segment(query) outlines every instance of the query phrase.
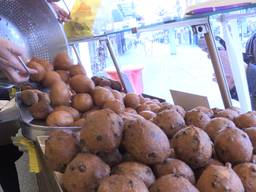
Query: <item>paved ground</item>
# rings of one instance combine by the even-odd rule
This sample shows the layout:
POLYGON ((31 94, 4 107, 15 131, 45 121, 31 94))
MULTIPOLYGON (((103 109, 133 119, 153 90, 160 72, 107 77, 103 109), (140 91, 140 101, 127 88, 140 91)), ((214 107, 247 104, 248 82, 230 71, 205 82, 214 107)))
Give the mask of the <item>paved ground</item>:
POLYGON ((173 102, 169 90, 172 89, 185 92, 207 96, 211 107, 223 107, 222 101, 217 83, 212 80, 213 76, 213 68, 211 62, 207 57, 206 53, 202 52, 200 48, 196 47, 188 46, 177 47, 177 52, 174 56, 170 52, 170 47, 166 44, 155 43, 144 46, 140 45, 136 48, 131 49, 124 55, 119 57, 120 64, 124 68, 135 66, 144 66, 142 74, 143 78, 144 93, 166 99, 168 101, 172 103, 173 102))

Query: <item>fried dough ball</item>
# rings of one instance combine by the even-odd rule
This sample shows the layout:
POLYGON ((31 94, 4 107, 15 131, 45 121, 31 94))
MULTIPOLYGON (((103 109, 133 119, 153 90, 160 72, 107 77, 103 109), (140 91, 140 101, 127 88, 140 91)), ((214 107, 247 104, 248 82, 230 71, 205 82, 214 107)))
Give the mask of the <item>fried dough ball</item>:
POLYGON ((244 130, 246 132, 250 139, 253 146, 254 151, 253 149, 254 154, 256 154, 256 127, 250 127, 252 128, 248 128, 244 130))
POLYGON ((74 124, 73 122, 72 126, 77 127, 83 127, 85 122, 85 119, 84 118, 80 118, 80 119, 74 121, 74 124))
POLYGON ((68 165, 63 176, 63 185, 67 192, 92 192, 96 191, 102 179, 110 175, 110 167, 106 164, 98 157, 94 155, 87 153, 79 153, 68 165))
POLYGON ((95 86, 95 88, 92 95, 93 95, 93 99, 95 104, 96 104, 96 106, 102 107, 105 103, 105 102, 109 100, 114 99, 114 97, 111 91, 105 88, 97 86, 96 88, 95 86))
POLYGON ((203 130, 198 128, 194 126, 190 126, 184 129, 183 129, 176 133, 172 140, 172 145, 175 151, 177 158, 185 162, 193 168, 198 168, 202 167, 206 165, 210 159, 212 155, 212 143, 208 135, 203 130))
POLYGON ((57 54, 54 60, 53 65, 55 70, 68 70, 72 65, 73 67, 73 64, 71 60, 66 52, 61 52, 57 54))
POLYGON ((137 114, 136 110, 132 108, 128 107, 126 107, 125 110, 126 113, 137 114))
POLYGON ((31 62, 35 62, 40 64, 40 65, 44 67, 45 71, 52 71, 53 69, 53 65, 51 64, 47 61, 46 60, 34 57, 31 59, 31 62))
POLYGON ((98 192, 148 192, 148 190, 144 183, 139 179, 136 178, 136 177, 129 175, 112 175, 112 176, 105 178, 101 183, 97 191, 98 192))
POLYGON ((210 118, 206 113, 200 111, 194 110, 190 110, 192 111, 188 111, 185 116, 185 120, 187 125, 193 125, 200 128, 204 128, 211 119, 210 118))
POLYGON ((73 124, 74 120, 73 115, 66 111, 53 111, 53 112, 49 114, 46 120, 47 125, 52 126, 58 126, 62 127, 71 126, 73 124))
POLYGON ((131 175, 136 177, 144 182, 147 187, 148 187, 153 183, 155 182, 155 177, 150 167, 147 166, 143 164, 136 162, 123 162, 112 169, 111 173, 113 174, 124 175, 131 175))
POLYGON ((213 141, 214 141, 216 137, 219 133, 227 128, 234 128, 236 127, 234 123, 230 120, 226 118, 220 117, 215 118, 211 119, 207 125, 205 126, 204 130, 209 136, 212 140, 213 141))
POLYGON ((155 113, 151 111, 142 111, 138 114, 140 115, 146 119, 147 120, 152 120, 156 117, 156 113, 155 113))
POLYGON ((177 112, 183 117, 185 117, 186 111, 183 109, 184 108, 178 105, 173 105, 169 103, 163 102, 165 103, 161 103, 160 106, 161 106, 159 111, 157 112, 159 112, 169 109, 167 110, 172 110, 177 112))
POLYGON ((83 149, 83 147, 87 148, 90 152, 94 153, 101 152, 110 152, 118 148, 121 142, 122 137, 123 133, 123 122, 120 116, 119 116, 111 110, 107 109, 103 109, 101 110, 95 111, 87 115, 85 123, 80 133, 80 139, 82 147, 83 149))
POLYGON ((76 155, 78 153, 79 149, 76 137, 73 135, 69 133, 62 131, 57 130, 59 131, 55 131, 51 132, 45 143, 45 155, 47 163, 49 167, 56 171, 62 172, 63 173, 64 172, 66 167, 69 163, 76 155))
POLYGON ((30 90, 25 90, 21 92, 20 97, 21 97, 21 101, 26 105, 28 106, 32 106, 34 104, 38 103, 39 99, 38 92, 37 90, 29 89, 30 90))
POLYGON ((72 102, 72 106, 80 112, 83 113, 89 110, 93 107, 93 100, 91 96, 91 95, 84 93, 80 93, 82 94, 78 94, 74 96, 72 102))
POLYGON ((124 113, 125 109, 125 107, 123 103, 116 99, 110 99, 108 100, 104 103, 103 108, 108 108, 115 112, 115 113, 119 114, 124 113))
POLYGON ((167 137, 161 129, 153 123, 147 120, 136 118, 138 119, 129 121, 125 125, 123 143, 126 150, 139 161, 146 164, 151 164, 160 163, 167 159, 170 153, 170 146, 169 141, 167 137))
POLYGON ((239 112, 235 110, 231 109, 226 109, 224 110, 219 110, 216 112, 215 112, 214 116, 217 117, 222 117, 230 119, 232 121, 234 121, 235 118, 239 116, 239 112))
POLYGON ((43 92, 38 94, 39 98, 39 99, 38 103, 33 104, 30 108, 29 106, 29 111, 33 117, 34 119, 38 119, 41 120, 46 119, 49 113, 53 111, 52 106, 51 108, 49 96, 47 93, 43 93, 43 92))
POLYGON ((234 168, 234 170, 240 178, 244 186, 246 192, 255 192, 256 190, 256 164, 250 163, 244 163, 242 164, 236 165, 234 168))
POLYGON ((185 163, 182 161, 177 159, 169 158, 162 162, 164 163, 154 165, 153 169, 155 173, 158 178, 163 176, 166 175, 171 174, 184 177, 185 178, 193 184, 195 184, 195 176, 192 169, 185 163))
POLYGON ((191 110, 199 111, 204 113, 210 117, 211 119, 214 115, 214 113, 212 109, 202 106, 198 106, 194 108, 191 110))
POLYGON ((80 74, 82 74, 86 76, 87 75, 85 70, 83 66, 79 64, 75 65, 73 65, 69 68, 70 76, 74 76, 80 74))
POLYGON ((32 74, 30 75, 30 79, 35 82, 39 82, 42 81, 46 73, 45 68, 38 63, 36 62, 31 61, 31 62, 28 63, 28 67, 36 70, 37 72, 36 74, 32 74))
POLYGON ((134 93, 128 93, 124 98, 124 102, 126 107, 130 107, 134 109, 136 109, 140 104, 140 99, 138 95, 134 93))
POLYGON ((224 163, 229 162, 233 164, 233 165, 245 162, 249 162, 251 160, 253 151, 253 147, 251 142, 247 134, 241 130, 237 128, 229 128, 231 129, 226 129, 219 133, 219 135, 215 138, 214 147, 219 160, 224 163))
POLYGON ((122 155, 118 149, 114 149, 113 151, 109 152, 98 152, 97 155, 99 157, 106 163, 111 167, 112 167, 122 162, 122 155))
POLYGON ((250 111, 252 112, 248 112, 240 115, 234 119, 234 121, 237 126, 237 127, 242 128, 247 128, 251 127, 256 126, 256 112, 254 111, 250 111))
POLYGON ((118 91, 116 90, 111 90, 112 93, 115 99, 117 99, 121 102, 124 103, 122 94, 118 91))
POLYGON ((156 182, 151 185, 149 189, 150 192, 199 192, 188 180, 181 176, 171 174, 163 176, 156 180, 156 182))
POLYGON ((72 89, 77 93, 91 93, 95 87, 95 86, 92 80, 84 75, 85 74, 80 74, 73 76, 70 80, 69 82, 72 89))
POLYGON ((154 119, 153 122, 161 128, 169 138, 171 138, 180 130, 185 127, 185 121, 184 119, 178 112, 170 110, 165 110, 163 111, 158 113, 154 119))
POLYGON ((69 71, 63 70, 56 70, 56 71, 60 76, 62 80, 66 83, 70 82, 69 81, 70 75, 69 71))
POLYGON ((143 111, 151 111, 151 107, 147 104, 141 104, 137 107, 136 111, 139 113, 143 111))
POLYGON ((62 81, 61 77, 60 76, 57 72, 53 71, 47 71, 45 74, 45 76, 43 80, 43 85, 46 87, 51 87, 54 83, 58 81, 62 81))
POLYGON ((227 192, 225 191, 234 192, 244 192, 244 188, 240 179, 236 173, 229 167, 214 165, 210 165, 204 170, 197 183, 197 187, 199 191, 216 192, 227 192))
POLYGON ((80 118, 80 114, 79 111, 72 107, 68 106, 58 106, 54 108, 54 111, 65 111, 69 113, 73 116, 74 120, 78 120, 80 118))
POLYGON ((65 106, 69 106, 71 102, 71 93, 69 87, 62 81, 56 81, 51 87, 50 91, 50 95, 51 103, 53 106, 60 106, 64 105, 65 106))

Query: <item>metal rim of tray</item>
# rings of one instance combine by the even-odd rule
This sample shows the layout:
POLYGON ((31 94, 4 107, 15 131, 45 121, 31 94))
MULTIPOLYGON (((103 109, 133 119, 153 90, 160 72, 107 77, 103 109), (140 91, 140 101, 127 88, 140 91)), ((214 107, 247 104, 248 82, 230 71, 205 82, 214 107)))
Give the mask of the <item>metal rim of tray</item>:
POLYGON ((70 130, 74 129, 75 130, 80 129, 82 128, 77 126, 73 127, 75 126, 68 127, 64 127, 50 126, 46 126, 35 124, 28 123, 22 120, 21 121, 21 122, 29 127, 30 127, 37 130, 46 131, 51 131, 55 129, 58 130, 58 129, 62 130, 66 129, 70 129, 70 130))

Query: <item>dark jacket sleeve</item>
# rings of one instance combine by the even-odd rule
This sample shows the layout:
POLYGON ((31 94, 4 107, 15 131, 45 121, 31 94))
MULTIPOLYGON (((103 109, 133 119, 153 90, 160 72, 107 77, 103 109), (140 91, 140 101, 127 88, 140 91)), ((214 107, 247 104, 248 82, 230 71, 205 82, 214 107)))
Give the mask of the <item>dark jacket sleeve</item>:
POLYGON ((251 102, 252 110, 255 110, 256 108, 256 65, 252 64, 249 64, 246 72, 246 76, 247 78, 249 91, 251 102))

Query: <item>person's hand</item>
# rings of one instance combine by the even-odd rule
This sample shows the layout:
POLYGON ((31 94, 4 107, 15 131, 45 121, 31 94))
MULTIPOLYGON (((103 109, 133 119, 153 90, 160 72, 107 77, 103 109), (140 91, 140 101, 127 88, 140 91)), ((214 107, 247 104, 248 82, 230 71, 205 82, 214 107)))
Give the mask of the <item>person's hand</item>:
POLYGON ((68 13, 63 9, 60 7, 55 3, 51 3, 51 5, 55 11, 58 17, 59 22, 61 22, 61 23, 69 21, 71 19, 69 13, 68 13))
MULTIPOLYGON (((17 58, 17 56, 23 57, 23 50, 12 43, 10 41, 0 38, 0 69, 9 80, 14 83, 21 83, 29 80, 29 75, 20 63, 17 58)), ((28 68, 30 74, 36 73, 36 71, 32 69, 28 68)))

